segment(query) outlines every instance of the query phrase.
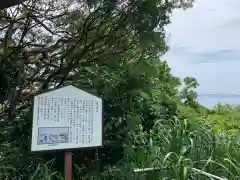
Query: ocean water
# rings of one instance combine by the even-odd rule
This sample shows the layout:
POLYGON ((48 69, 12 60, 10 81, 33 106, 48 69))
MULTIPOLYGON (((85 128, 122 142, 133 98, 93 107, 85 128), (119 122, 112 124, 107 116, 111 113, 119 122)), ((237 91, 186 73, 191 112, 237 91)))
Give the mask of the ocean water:
POLYGON ((240 95, 236 94, 199 94, 198 97, 198 99, 200 103, 201 104, 207 107, 211 108, 218 103, 226 103, 235 105, 240 104, 240 95))

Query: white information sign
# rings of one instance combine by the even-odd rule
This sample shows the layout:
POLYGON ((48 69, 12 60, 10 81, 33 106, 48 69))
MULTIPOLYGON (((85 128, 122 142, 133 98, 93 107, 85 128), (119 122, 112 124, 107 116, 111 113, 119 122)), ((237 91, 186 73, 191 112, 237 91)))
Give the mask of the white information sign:
POLYGON ((93 95, 83 91, 73 86, 67 86, 49 92, 38 95, 34 97, 33 125, 32 130, 32 139, 31 150, 34 151, 52 150, 63 149, 81 148, 90 147, 95 147, 102 146, 102 103, 102 99, 93 95))

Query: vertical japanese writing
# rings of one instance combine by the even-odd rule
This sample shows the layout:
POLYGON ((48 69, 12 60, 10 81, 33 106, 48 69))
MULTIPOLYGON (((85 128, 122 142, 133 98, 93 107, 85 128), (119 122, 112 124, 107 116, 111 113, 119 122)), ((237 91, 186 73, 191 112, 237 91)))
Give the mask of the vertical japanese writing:
POLYGON ((47 117, 47 97, 44 97, 43 104, 43 111, 44 121, 47 117))
POLYGON ((75 140, 76 138, 75 139, 76 136, 76 129, 75 131, 76 127, 76 123, 77 109, 77 102, 76 98, 73 98, 73 113, 72 120, 73 134, 73 141, 77 141, 75 140))
POLYGON ((61 106, 60 105, 61 101, 61 97, 59 97, 57 98, 57 102, 56 107, 57 105, 56 109, 57 113, 56 111, 56 118, 57 120, 55 121, 59 122, 60 120, 61 106))
MULTIPOLYGON (((68 139, 69 139, 68 143, 73 144, 78 144, 83 146, 87 146, 91 145, 94 141, 94 124, 96 120, 96 114, 99 114, 101 105, 100 106, 99 102, 92 99, 80 99, 83 97, 74 96, 68 96, 64 97, 56 95, 57 96, 41 96, 37 97, 37 103, 35 104, 36 108, 35 112, 37 113, 36 119, 44 122, 40 124, 45 126, 50 125, 55 128, 66 127, 68 131, 68 139)), ((53 132, 54 135, 58 132, 53 132)), ((60 136, 63 138, 63 135, 60 136)), ((66 130, 64 133, 66 134, 66 130)))

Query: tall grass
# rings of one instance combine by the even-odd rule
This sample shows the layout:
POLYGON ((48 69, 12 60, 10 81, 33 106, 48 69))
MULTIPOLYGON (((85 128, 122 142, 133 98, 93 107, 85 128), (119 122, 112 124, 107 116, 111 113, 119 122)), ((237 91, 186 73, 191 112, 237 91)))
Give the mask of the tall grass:
MULTIPOLYGON (((86 175, 82 176, 81 169, 78 165, 74 165, 74 170, 80 176, 73 178, 76 180, 80 179, 89 180, 134 180, 132 179, 141 180, 174 180, 172 179, 181 180, 194 179, 198 180, 211 179, 217 179, 222 180, 227 179, 236 180, 240 180, 240 146, 235 137, 225 134, 225 136, 219 136, 215 134, 211 125, 205 120, 200 118, 179 120, 177 117, 171 120, 160 120, 155 123, 152 132, 146 136, 148 140, 145 144, 146 145, 133 148, 129 146, 126 149, 124 158, 117 164, 113 167, 104 167, 103 171, 98 174, 93 170, 86 175), (133 170, 136 168, 152 168, 157 170, 136 173, 133 170)), ((52 169, 51 163, 39 165, 35 171, 29 176, 29 180, 44 180, 57 179, 62 180, 63 176, 52 169)), ((14 173, 2 175, 5 172, 14 172, 14 169, 6 166, 5 169, 1 166, 1 179, 8 180, 20 179, 17 177, 13 177, 14 173)))
POLYGON ((213 133, 212 126, 206 121, 200 118, 196 119, 190 119, 180 120, 176 118, 170 121, 168 120, 160 120, 155 124, 151 138, 152 138, 151 150, 150 159, 154 159, 152 162, 152 167, 158 168, 160 175, 155 179, 177 179, 181 180, 192 179, 215 179, 212 177, 227 179, 239 179, 240 175, 240 157, 239 144, 233 136, 227 136, 221 137, 213 133))

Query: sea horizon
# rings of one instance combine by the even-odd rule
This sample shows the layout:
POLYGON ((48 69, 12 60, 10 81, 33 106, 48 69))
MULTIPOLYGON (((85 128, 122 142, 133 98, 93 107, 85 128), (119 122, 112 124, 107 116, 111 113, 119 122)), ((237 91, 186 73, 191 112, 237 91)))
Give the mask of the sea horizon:
POLYGON ((236 105, 240 104, 240 94, 233 94, 235 93, 230 94, 226 94, 204 93, 198 93, 198 99, 201 105, 205 106, 209 108, 213 108, 216 104, 220 103, 225 104, 229 104, 236 105))

